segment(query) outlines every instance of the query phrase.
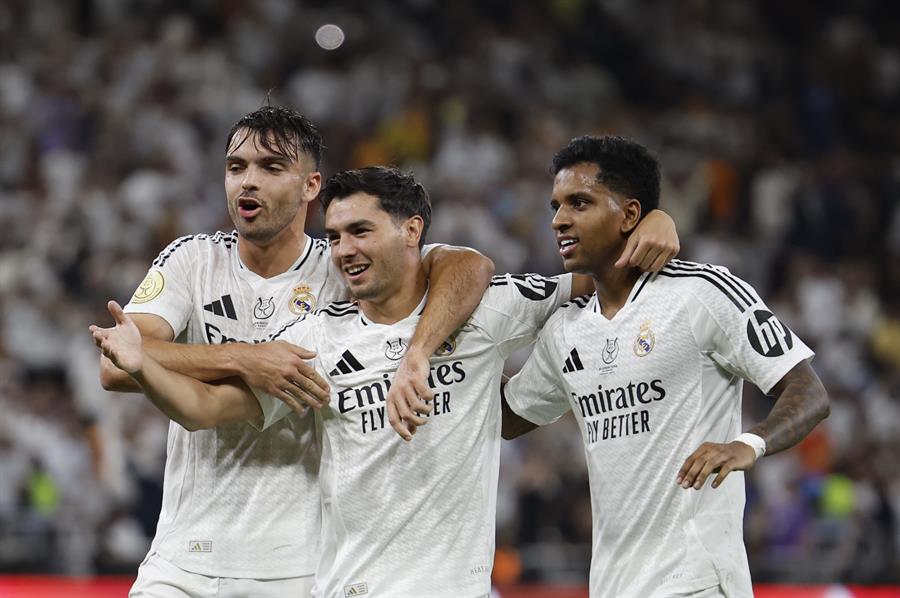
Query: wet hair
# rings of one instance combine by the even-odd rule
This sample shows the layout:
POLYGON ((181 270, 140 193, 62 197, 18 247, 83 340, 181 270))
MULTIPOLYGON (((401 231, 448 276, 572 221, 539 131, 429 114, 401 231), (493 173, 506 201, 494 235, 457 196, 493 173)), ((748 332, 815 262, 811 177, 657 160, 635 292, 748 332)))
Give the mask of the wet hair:
POLYGON ((288 157, 293 161, 298 161, 304 154, 313 159, 317 171, 320 166, 323 150, 322 137, 313 123, 307 118, 295 110, 278 106, 265 106, 244 116, 233 125, 228 135, 226 146, 226 153, 230 149, 235 136, 239 130, 246 129, 249 134, 239 143, 243 144, 251 135, 256 134, 256 140, 265 150, 288 157))
POLYGON ((402 172, 395 168, 380 166, 371 166, 358 169, 339 172, 331 176, 324 184, 318 196, 325 211, 333 201, 344 199, 358 192, 363 192, 378 198, 381 209, 388 213, 395 221, 400 222, 414 216, 420 216, 424 223, 419 245, 423 245, 430 224, 432 211, 430 199, 424 187, 416 181, 413 175, 402 172))
POLYGON ((553 157, 553 171, 555 175, 561 170, 582 163, 598 164, 599 170, 596 180, 615 193, 639 200, 641 207, 641 218, 658 207, 660 191, 660 175, 658 161, 645 147, 633 141, 617 136, 596 136, 586 135, 573 139, 553 157))

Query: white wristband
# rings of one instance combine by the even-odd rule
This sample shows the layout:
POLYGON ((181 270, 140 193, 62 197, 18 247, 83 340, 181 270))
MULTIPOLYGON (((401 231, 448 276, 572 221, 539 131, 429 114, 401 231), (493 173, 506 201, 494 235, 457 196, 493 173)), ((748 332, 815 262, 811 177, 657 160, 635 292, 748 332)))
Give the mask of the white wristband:
POLYGON ((741 442, 751 447, 755 452, 757 460, 765 454, 766 450, 766 444, 765 440, 756 434, 748 433, 743 433, 734 440, 740 442, 741 442))

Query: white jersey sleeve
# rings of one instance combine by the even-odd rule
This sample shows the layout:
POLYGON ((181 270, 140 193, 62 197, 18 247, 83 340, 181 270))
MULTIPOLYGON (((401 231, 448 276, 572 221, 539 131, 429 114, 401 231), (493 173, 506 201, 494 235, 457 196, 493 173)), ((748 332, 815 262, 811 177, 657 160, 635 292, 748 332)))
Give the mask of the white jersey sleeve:
POLYGON ((570 409, 570 403, 566 394, 564 381, 559 367, 560 353, 556 346, 555 335, 561 331, 562 319, 555 316, 540 333, 533 351, 520 371, 509 380, 504 389, 504 396, 511 409, 520 416, 537 425, 546 425, 554 422, 570 409))
POLYGON ((126 313, 143 313, 157 315, 168 322, 176 338, 185 329, 192 313, 193 305, 193 284, 195 277, 192 270, 197 261, 199 248, 194 240, 194 236, 186 236, 175 240, 166 247, 153 262, 147 274, 124 309, 126 313))
POLYGON ((503 358, 508 357, 512 352, 533 342, 541 329, 550 317, 559 307, 570 299, 573 277, 569 274, 552 277, 546 277, 534 274, 506 274, 494 276, 479 306, 472 316, 472 322, 484 329, 495 342, 503 358))
MULTIPOLYGON (((316 328, 315 323, 318 319, 313 315, 304 315, 291 322, 269 337, 268 342, 281 340, 316 352, 316 328)), ((266 429, 293 412, 283 401, 257 388, 251 388, 262 410, 262 418, 255 421, 249 422, 252 426, 261 431, 266 429)), ((318 365, 318 357, 311 361, 312 366, 318 365)))
POLYGON ((692 331, 700 350, 728 372, 751 382, 767 393, 788 372, 799 363, 814 356, 812 350, 773 314, 751 286, 722 267, 702 265, 703 269, 716 273, 709 279, 717 284, 704 284, 693 287, 693 301, 688 302, 692 331))

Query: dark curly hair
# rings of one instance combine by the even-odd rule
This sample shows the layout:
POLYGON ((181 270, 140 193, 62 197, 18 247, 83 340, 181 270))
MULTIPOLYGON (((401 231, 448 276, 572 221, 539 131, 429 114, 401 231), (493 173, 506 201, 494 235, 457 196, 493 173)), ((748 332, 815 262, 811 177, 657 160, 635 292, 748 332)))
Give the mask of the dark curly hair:
MULTIPOLYGON (((317 171, 320 166, 323 150, 322 137, 313 123, 299 112, 285 107, 275 106, 265 106, 244 116, 233 125, 228 135, 226 146, 226 153, 230 148, 235 135, 239 130, 244 129, 256 134, 256 138, 262 147, 268 151, 282 155, 296 162, 304 153, 313 159, 317 171)), ((248 136, 241 143, 247 141, 248 136)))
POLYGON ((430 224, 432 211, 430 199, 424 187, 416 181, 413 175, 404 173, 395 168, 380 166, 372 166, 339 172, 333 175, 325 182, 318 196, 325 211, 334 200, 340 200, 361 191, 378 198, 381 208, 397 221, 401 221, 416 215, 421 217, 424 223, 419 245, 424 245, 424 240, 430 224))
POLYGON ((573 139, 553 157, 553 173, 580 163, 596 163, 600 169, 596 180, 612 191, 628 198, 637 199, 641 205, 641 218, 658 207, 660 191, 660 175, 658 161, 645 147, 633 141, 617 136, 597 136, 585 135, 573 139))

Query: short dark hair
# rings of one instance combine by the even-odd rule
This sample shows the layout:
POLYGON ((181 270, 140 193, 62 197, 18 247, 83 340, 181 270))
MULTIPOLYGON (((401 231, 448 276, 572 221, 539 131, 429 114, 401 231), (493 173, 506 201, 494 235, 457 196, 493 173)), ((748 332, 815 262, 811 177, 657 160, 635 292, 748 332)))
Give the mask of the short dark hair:
POLYGON ((402 172, 395 168, 380 166, 371 166, 363 168, 339 172, 331 176, 324 184, 319 194, 319 198, 325 211, 333 201, 343 199, 358 192, 363 192, 378 198, 381 208, 398 222, 414 216, 420 216, 424 223, 421 237, 419 242, 420 248, 424 243, 424 239, 430 225, 432 209, 430 199, 424 187, 416 181, 412 174, 402 172))
POLYGON ((237 132, 242 129, 246 129, 251 133, 256 133, 258 141, 266 150, 286 156, 295 161, 299 160, 302 154, 306 154, 314 160, 316 171, 320 166, 323 150, 322 137, 314 124, 307 118, 295 110, 279 106, 265 106, 240 118, 231 128, 226 143, 226 152, 228 151, 237 132))
POLYGON ((597 180, 613 192, 638 200, 641 205, 641 218, 658 207, 660 191, 660 175, 658 162, 647 148, 633 141, 617 136, 597 136, 585 135, 573 139, 553 157, 553 171, 555 175, 561 170, 582 163, 593 163, 598 165, 599 169, 597 180))

